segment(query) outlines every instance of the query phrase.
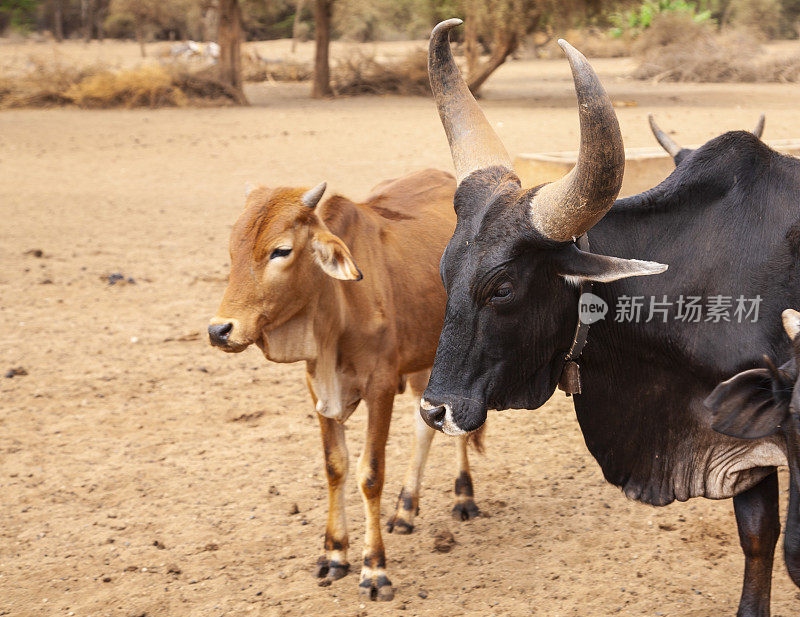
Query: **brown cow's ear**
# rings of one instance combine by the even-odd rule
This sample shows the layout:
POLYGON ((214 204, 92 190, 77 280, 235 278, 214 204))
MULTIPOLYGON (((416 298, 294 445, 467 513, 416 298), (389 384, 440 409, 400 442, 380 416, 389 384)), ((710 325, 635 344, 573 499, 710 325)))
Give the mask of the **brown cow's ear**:
POLYGON ((571 282, 578 283, 584 280, 600 282, 609 282, 628 277, 658 274, 667 270, 668 266, 655 262, 619 258, 587 253, 578 249, 574 245, 557 258, 557 268, 560 275, 571 282))
POLYGON ((348 249, 342 240, 336 236, 326 231, 318 231, 312 239, 312 246, 317 262, 325 273, 336 279, 350 281, 357 281, 363 278, 348 249))
POLYGON ((754 439, 765 437, 776 433, 788 415, 789 409, 789 397, 777 395, 785 390, 784 386, 775 383, 776 377, 770 370, 761 368, 744 371, 719 384, 705 400, 705 404, 713 413, 713 429, 720 433, 737 438, 754 439))

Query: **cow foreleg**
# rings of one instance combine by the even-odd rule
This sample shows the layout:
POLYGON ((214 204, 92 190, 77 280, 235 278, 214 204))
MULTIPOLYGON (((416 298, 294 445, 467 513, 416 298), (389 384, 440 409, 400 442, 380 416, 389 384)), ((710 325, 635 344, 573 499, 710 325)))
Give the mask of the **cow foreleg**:
POLYGON ((468 436, 459 437, 457 441, 458 454, 457 458, 458 466, 458 475, 455 481, 455 504, 451 512, 454 519, 461 521, 466 521, 478 517, 481 513, 474 500, 474 493, 472 480, 470 472, 467 448, 468 444, 468 436))
POLYGON ((347 558, 348 538, 345 509, 345 493, 344 488, 348 470, 348 454, 345 441, 344 426, 333 420, 317 414, 320 423, 329 491, 329 509, 324 543, 325 553, 317 562, 315 572, 321 586, 326 586, 346 575, 350 568, 347 558))
POLYGON ((414 398, 414 408, 413 412, 415 431, 415 438, 411 457, 405 475, 403 486, 398 497, 394 514, 387 523, 388 533, 409 534, 414 530, 414 519, 419 510, 419 497, 423 473, 432 442, 436 432, 425 423, 419 412, 419 402, 429 377, 429 370, 410 375, 409 380, 414 398))
POLYGON ((368 421, 365 445, 358 464, 359 483, 365 508, 366 528, 363 564, 359 586, 359 592, 371 600, 391 600, 395 594, 386 573, 386 561, 384 545, 381 534, 380 513, 380 501, 384 482, 385 448, 390 423, 394 394, 394 387, 368 399, 368 421))
POLYGON ((794 481, 790 481, 790 489, 784 541, 784 556, 787 569, 789 574, 796 586, 800 587, 800 494, 794 481))
POLYGON ((800 491, 798 487, 800 480, 800 426, 795 415, 791 414, 784 424, 784 433, 787 439, 787 450, 789 466, 790 487, 784 541, 784 558, 788 573, 795 584, 800 588, 800 491))
POLYGON ((417 410, 415 414, 415 439, 412 453, 405 476, 403 486, 398 497, 394 515, 387 521, 387 532, 402 534, 411 534, 414 528, 414 519, 419 510, 419 498, 422 476, 432 441, 436 431, 428 426, 421 417, 417 410))
POLYGON ((777 472, 773 472, 755 486, 733 498, 735 512, 740 541, 745 557, 745 568, 743 586, 737 617, 769 617, 772 573, 774 553, 780 530, 778 507, 778 487, 777 472))

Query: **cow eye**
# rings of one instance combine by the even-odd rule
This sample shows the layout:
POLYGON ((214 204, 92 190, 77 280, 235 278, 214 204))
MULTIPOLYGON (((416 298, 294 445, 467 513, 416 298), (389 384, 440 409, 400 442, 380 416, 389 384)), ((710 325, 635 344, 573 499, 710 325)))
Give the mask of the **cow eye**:
POLYGON ((510 301, 513 297, 513 285, 509 282, 505 282, 498 286, 489 302, 496 304, 510 301))
POLYGON ((288 256, 292 250, 291 248, 275 248, 270 255, 270 260, 277 258, 284 257, 288 256))

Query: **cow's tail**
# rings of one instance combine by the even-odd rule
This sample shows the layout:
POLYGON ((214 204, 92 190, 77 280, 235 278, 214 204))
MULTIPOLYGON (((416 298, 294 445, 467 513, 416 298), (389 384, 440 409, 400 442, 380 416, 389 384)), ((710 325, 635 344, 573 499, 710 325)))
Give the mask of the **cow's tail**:
POLYGON ((486 421, 478 429, 468 434, 467 439, 467 443, 473 447, 479 454, 485 454, 484 440, 486 425, 486 421))

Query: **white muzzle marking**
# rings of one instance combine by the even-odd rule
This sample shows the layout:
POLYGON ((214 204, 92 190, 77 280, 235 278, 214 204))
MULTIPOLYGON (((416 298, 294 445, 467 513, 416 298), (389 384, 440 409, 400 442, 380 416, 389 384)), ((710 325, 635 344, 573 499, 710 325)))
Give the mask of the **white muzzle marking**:
POLYGON ((442 432, 448 435, 455 436, 459 436, 467 434, 467 432, 457 426, 453 418, 453 413, 452 408, 449 404, 445 403, 439 406, 433 405, 423 398, 420 402, 420 407, 425 410, 428 411, 435 409, 442 406, 445 408, 445 417, 442 426, 442 432))

